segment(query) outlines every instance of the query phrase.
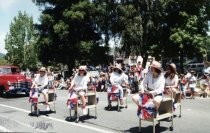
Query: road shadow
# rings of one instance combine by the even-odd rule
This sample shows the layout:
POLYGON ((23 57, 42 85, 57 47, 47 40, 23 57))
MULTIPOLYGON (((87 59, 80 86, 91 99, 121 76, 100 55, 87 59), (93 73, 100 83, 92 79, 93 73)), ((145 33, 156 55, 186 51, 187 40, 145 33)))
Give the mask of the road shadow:
MULTIPOLYGON (((109 111, 118 111, 118 106, 114 106, 110 107, 105 107, 104 110, 109 111)), ((126 108, 121 106, 120 105, 120 110, 124 108, 126 108)))
MULTIPOLYGON (((142 126, 141 131, 147 133, 152 133, 153 131, 153 126, 149 126, 145 127, 143 127, 142 126)), ((139 127, 133 127, 128 130, 124 131, 124 133, 138 133, 139 129, 139 127)), ((168 128, 160 126, 161 127, 156 127, 155 130, 156 133, 160 133, 165 131, 169 129, 168 128)))
MULTIPOLYGON (((91 119, 95 119, 98 117, 88 115, 84 115, 79 117, 79 121, 83 123, 87 120, 91 119)), ((68 116, 68 118, 67 116, 65 120, 69 122, 76 122, 77 118, 75 118, 68 116)))
POLYGON ((28 115, 31 116, 36 116, 36 117, 44 115, 45 116, 49 116, 49 114, 57 113, 56 112, 51 110, 49 111, 39 111, 39 115, 37 116, 38 115, 34 112, 29 113, 28 115))

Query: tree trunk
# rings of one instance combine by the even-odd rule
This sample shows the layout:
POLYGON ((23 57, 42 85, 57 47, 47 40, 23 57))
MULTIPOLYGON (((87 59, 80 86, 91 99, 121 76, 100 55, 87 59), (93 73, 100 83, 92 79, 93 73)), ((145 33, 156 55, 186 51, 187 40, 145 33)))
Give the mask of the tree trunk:
POLYGON ((184 73, 183 62, 184 62, 183 51, 184 50, 181 50, 180 57, 180 67, 181 73, 184 73))
POLYGON ((143 59, 142 67, 145 68, 146 66, 147 61, 148 57, 148 54, 144 54, 142 55, 143 59))

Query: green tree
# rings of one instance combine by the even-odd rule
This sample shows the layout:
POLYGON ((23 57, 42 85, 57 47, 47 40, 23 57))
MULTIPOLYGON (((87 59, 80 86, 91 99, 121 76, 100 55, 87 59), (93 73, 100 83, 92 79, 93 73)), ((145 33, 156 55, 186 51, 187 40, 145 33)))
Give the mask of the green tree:
POLYGON ((145 60, 144 59, 144 64, 146 64, 147 56, 150 55, 154 55, 160 51, 160 47, 159 49, 157 48, 160 43, 160 38, 162 27, 162 17, 164 12, 164 6, 163 6, 165 1, 160 0, 160 1, 143 0, 141 1, 132 0, 130 1, 121 1, 117 8, 117 14, 118 14, 117 18, 118 24, 118 31, 122 41, 121 42, 122 47, 121 47, 126 56, 133 55, 141 55, 145 60))
POLYGON ((168 3, 166 13, 167 11, 167 16, 165 16, 167 25, 165 28, 167 32, 165 32, 166 37, 165 41, 164 50, 165 55, 163 56, 174 57, 180 57, 181 68, 183 68, 183 57, 195 57, 202 58, 202 57, 206 52, 206 48, 207 48, 206 44, 207 34, 206 36, 207 27, 207 23, 209 16, 208 17, 209 7, 209 2, 205 0, 199 1, 188 0, 184 1, 178 0, 180 1, 171 1, 168 3))
POLYGON ((0 65, 8 65, 10 63, 6 62, 8 61, 3 58, 0 58, 0 65))
MULTIPOLYGON (((88 0, 64 1, 66 2, 61 1, 41 0, 33 0, 39 6, 45 6, 40 19, 41 24, 36 25, 40 34, 40 38, 37 44, 38 49, 40 54, 39 55, 40 60, 45 64, 49 64, 51 62, 62 63, 68 65, 70 69, 75 66, 75 63, 78 62, 83 64, 93 62, 92 58, 99 57, 106 54, 105 53, 108 48, 101 45, 101 33, 97 24, 96 23, 96 18, 98 13, 99 15, 99 10, 94 3, 88 0), (103 53, 96 55, 98 53, 91 53, 95 47, 99 48, 104 49, 103 53)), ((100 61, 106 61, 104 58, 100 61)))
POLYGON ((14 65, 17 65, 24 69, 27 68, 32 68, 36 67, 37 59, 37 55, 35 45, 37 39, 36 32, 34 28, 33 22, 33 18, 26 14, 26 12, 23 13, 19 11, 17 17, 14 17, 14 18, 10 25, 10 30, 8 34, 6 35, 5 44, 5 48, 7 51, 6 57, 5 57, 8 61, 14 65))

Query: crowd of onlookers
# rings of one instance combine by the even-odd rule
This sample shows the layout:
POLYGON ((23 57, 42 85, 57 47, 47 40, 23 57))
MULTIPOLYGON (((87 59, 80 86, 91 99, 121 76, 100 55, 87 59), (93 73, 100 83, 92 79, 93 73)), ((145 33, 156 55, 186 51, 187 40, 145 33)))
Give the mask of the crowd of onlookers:
MULTIPOLYGON (((205 72, 201 77, 197 77, 196 72, 194 71, 190 71, 185 74, 179 74, 176 72, 178 74, 179 82, 179 88, 182 93, 182 98, 186 98, 188 95, 190 98, 194 98, 194 96, 199 94, 200 96, 207 97, 210 93, 210 89, 209 91, 210 85, 209 72, 205 72)), ((128 77, 129 88, 130 88, 131 93, 135 93, 139 91, 139 86, 142 81, 149 70, 149 67, 143 68, 141 62, 136 63, 138 64, 127 65, 129 64, 120 64, 121 68, 128 77)), ((92 71, 90 70, 98 71, 99 75, 89 75, 90 81, 94 86, 98 92, 103 92, 107 91, 107 89, 110 83, 109 84, 110 73, 111 75, 113 65, 111 64, 103 67, 96 67, 98 68, 92 67, 88 67, 90 68, 86 70, 92 71)), ((71 84, 71 82, 77 72, 77 68, 72 69, 72 75, 69 77, 65 77, 60 73, 55 74, 53 71, 48 70, 47 74, 50 82, 56 89, 68 89, 68 88, 71 84)), ((21 73, 25 75, 30 78, 35 79, 34 78, 38 72, 34 72, 26 71, 21 73)), ((166 73, 168 71, 166 70, 162 70, 166 73)))

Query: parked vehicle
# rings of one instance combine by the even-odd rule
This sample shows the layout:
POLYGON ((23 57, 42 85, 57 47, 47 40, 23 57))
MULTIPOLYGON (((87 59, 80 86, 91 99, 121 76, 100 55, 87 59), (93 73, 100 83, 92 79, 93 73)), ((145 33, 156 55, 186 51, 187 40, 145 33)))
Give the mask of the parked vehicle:
POLYGON ((20 69, 16 66, 0 66, 0 96, 4 96, 9 93, 10 94, 16 94, 22 92, 24 92, 27 96, 29 93, 32 82, 32 80, 28 78, 27 79, 25 75, 20 74, 20 69))
POLYGON ((191 71, 192 70, 198 73, 201 73, 203 71, 204 67, 204 63, 191 63, 193 64, 188 64, 185 69, 187 70, 185 71, 191 71))

